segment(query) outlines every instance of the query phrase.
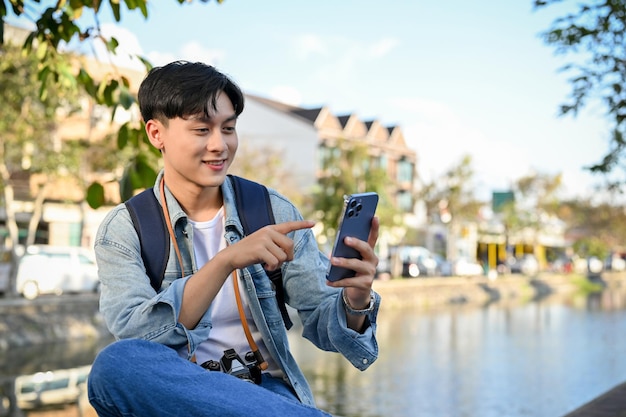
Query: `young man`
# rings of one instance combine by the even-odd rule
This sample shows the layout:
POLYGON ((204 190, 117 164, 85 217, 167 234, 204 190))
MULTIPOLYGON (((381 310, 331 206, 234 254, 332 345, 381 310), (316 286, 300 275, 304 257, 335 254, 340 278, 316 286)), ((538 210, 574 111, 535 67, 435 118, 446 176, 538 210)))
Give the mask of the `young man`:
POLYGON ((244 105, 243 93, 226 75, 203 63, 176 62, 151 70, 139 88, 139 105, 151 144, 161 151, 164 165, 153 190, 170 225, 170 254, 162 286, 157 292, 152 288, 141 255, 140 242, 124 203, 112 210, 100 226, 95 245, 101 283, 100 310, 117 341, 103 350, 93 364, 88 384, 90 401, 100 416, 327 416, 316 408, 311 390, 290 352, 286 332, 271 283, 264 270, 282 269, 285 299, 298 313, 303 325, 303 336, 323 350, 340 352, 357 368, 364 370, 377 358, 375 327, 380 298, 371 289, 378 260, 373 250, 378 236, 378 219, 374 219, 368 242, 348 238, 346 243, 360 252, 362 259, 331 259, 331 263, 355 270, 357 276, 332 283, 324 280, 329 260, 319 251, 310 228, 315 224, 303 219, 295 207, 282 196, 270 189, 270 197, 276 222, 244 238, 234 199, 234 191, 226 176, 239 144, 235 125, 244 105), (224 372, 208 371, 231 349, 242 358, 248 351, 258 351, 252 376, 237 377, 224 372))

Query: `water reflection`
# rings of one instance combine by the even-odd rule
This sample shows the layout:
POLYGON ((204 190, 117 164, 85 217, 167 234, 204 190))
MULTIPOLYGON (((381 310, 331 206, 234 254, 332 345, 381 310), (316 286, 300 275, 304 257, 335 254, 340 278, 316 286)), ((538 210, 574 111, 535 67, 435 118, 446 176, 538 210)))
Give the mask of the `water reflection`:
MULTIPOLYGON (((557 300, 552 298, 526 304, 510 305, 495 303, 482 308, 457 306, 435 311, 407 309, 381 311, 379 319, 380 359, 365 372, 356 370, 338 355, 317 350, 294 329, 290 333, 290 341, 295 355, 307 375, 320 406, 333 414, 348 417, 482 416, 561 416, 626 380, 626 337, 626 292, 607 291, 598 295, 557 300)), ((0 403, 0 416, 95 417, 82 394, 84 375, 96 354, 109 340, 93 344, 56 345, 0 353, 0 388, 3 399, 0 403)))
POLYGON ((380 359, 362 374, 336 355, 320 353, 308 343, 296 337, 291 338, 292 346, 310 381, 320 405, 331 412, 348 417, 419 416, 561 416, 626 380, 626 339, 622 337, 626 326, 625 293, 607 293, 597 296, 545 301, 513 306, 493 304, 481 309, 459 307, 429 312, 410 310, 382 311, 379 322, 380 359))
POLYGON ((16 349, 0 352, 0 417, 34 416, 83 417, 96 415, 89 405, 85 395, 85 385, 89 370, 97 352, 111 340, 85 341, 66 344, 55 344, 16 349))

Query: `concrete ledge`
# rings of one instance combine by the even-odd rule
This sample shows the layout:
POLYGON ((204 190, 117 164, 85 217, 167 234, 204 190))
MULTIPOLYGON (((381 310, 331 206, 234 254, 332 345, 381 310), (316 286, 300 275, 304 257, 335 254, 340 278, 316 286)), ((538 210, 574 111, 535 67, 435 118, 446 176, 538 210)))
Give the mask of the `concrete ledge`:
POLYGON ((573 411, 565 415, 564 417, 626 417, 626 383, 622 383, 604 394, 573 411))
MULTIPOLYGON (((480 306, 495 302, 506 303, 527 302, 555 296, 567 297, 580 290, 579 282, 583 277, 579 275, 541 274, 535 277, 529 277, 521 275, 504 275, 492 280, 484 276, 468 277, 436 277, 405 279, 397 279, 386 281, 375 281, 374 288, 382 297, 382 308, 440 308, 455 305, 480 306)), ((605 273, 597 282, 608 288, 621 287, 626 286, 626 273, 605 273)))

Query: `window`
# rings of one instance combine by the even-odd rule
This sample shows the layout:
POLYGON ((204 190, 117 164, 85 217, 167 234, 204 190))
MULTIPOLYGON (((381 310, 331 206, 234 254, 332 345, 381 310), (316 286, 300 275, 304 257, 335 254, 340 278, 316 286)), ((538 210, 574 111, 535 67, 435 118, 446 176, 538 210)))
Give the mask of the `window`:
POLYGON ((400 191, 397 195, 397 200, 398 208, 403 211, 406 212, 412 212, 413 210, 413 204, 412 197, 410 193, 405 191, 400 191))
POLYGON ((414 166, 413 163, 402 158, 398 163, 397 181, 402 182, 406 182, 411 183, 413 179, 414 166))

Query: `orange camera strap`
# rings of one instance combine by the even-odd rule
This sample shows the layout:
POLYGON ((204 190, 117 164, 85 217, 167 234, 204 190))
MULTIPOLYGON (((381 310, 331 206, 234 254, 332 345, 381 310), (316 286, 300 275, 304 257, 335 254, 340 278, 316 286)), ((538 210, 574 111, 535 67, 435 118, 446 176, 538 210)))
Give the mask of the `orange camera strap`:
MULTIPOLYGON (((245 314, 239 289, 238 274, 235 274, 232 278, 238 311, 244 332, 249 345, 261 370, 266 370, 268 366, 252 336, 245 314)), ((162 204, 163 212, 169 234, 175 250, 180 268, 181 268, 181 277, 184 278, 184 271, 182 258, 173 229, 166 200, 165 193, 164 180, 162 177, 160 184, 160 191, 162 198, 162 204)), ((195 353, 191 359, 192 362, 196 362, 195 353)), ((190 348, 189 343, 188 345, 188 351, 190 348)))

